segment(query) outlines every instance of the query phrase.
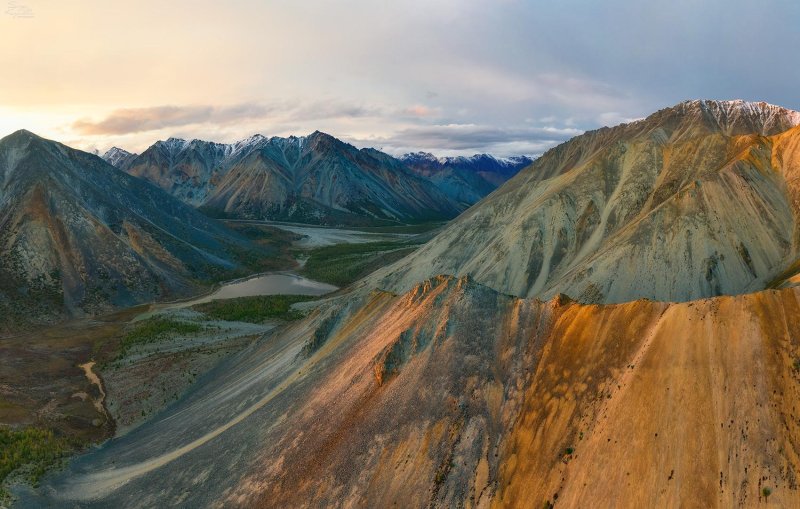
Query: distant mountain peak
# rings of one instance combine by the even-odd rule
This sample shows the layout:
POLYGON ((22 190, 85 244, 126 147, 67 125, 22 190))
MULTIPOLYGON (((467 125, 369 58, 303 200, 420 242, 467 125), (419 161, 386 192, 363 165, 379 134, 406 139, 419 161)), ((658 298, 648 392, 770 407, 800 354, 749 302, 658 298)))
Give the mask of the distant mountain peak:
POLYGON ((169 152, 176 152, 185 149, 191 142, 181 138, 171 137, 166 140, 161 140, 156 142, 155 146, 166 148, 169 152))
POLYGON ((744 115, 762 117, 766 115, 783 115, 800 123, 800 112, 762 101, 747 101, 740 99, 726 100, 696 99, 684 101, 672 107, 675 109, 695 110, 714 115, 719 115, 720 113, 744 115))
POLYGON ((102 156, 102 158, 106 159, 110 157, 134 155, 126 150, 119 147, 113 146, 105 152, 102 156))
POLYGON ((26 129, 19 129, 8 136, 17 137, 34 137, 39 138, 41 137, 32 132, 26 129))
MULTIPOLYGON (((133 159, 124 171, 147 180, 192 205, 250 217, 271 215, 286 218, 290 207, 299 210, 292 200, 301 193, 307 193, 302 206, 309 210, 302 213, 309 217, 345 217, 341 214, 394 220, 426 214, 431 217, 449 217, 481 199, 531 161, 527 157, 499 159, 482 153, 468 158, 438 158, 426 152, 416 153, 417 163, 412 163, 410 154, 399 160, 378 150, 369 148, 359 149, 327 133, 317 130, 305 136, 265 137, 258 133, 231 144, 173 138, 158 142, 133 159), (432 178, 432 174, 443 175, 432 167, 459 167, 454 178, 432 178), (275 168, 281 168, 267 187, 256 183, 275 168), (306 178, 311 184, 303 188, 306 178)), ((290 212, 300 218, 302 212, 290 212)))
POLYGON ((307 144, 315 149, 320 151, 342 149, 346 148, 355 150, 354 146, 331 135, 318 130, 303 138, 303 142, 300 144, 307 144))
POLYGON ((105 152, 101 157, 104 160, 113 166, 119 169, 125 170, 130 163, 136 158, 138 154, 132 153, 124 149, 114 146, 105 152))
POLYGON ((322 141, 334 143, 346 143, 327 133, 317 130, 314 131, 314 132, 304 138, 312 142, 317 141, 322 141))
POLYGON ((260 142, 266 140, 267 138, 261 134, 257 133, 235 143, 236 144, 251 144, 260 142))
POLYGON ((28 130, 24 129, 20 129, 4 137, 0 141, 7 144, 11 144, 24 143, 33 140, 42 140, 45 139, 28 130))
POLYGON ((443 164, 446 162, 446 158, 440 158, 429 152, 419 151, 418 152, 408 153, 401 156, 399 158, 405 162, 426 162, 436 164, 443 164))
POLYGON ((675 107, 681 106, 696 107, 707 109, 717 109, 734 108, 754 110, 794 111, 784 107, 763 101, 748 101, 741 99, 724 100, 706 99, 690 99, 677 104, 675 107))
POLYGON ((476 154, 468 156, 437 157, 431 153, 420 151, 399 157, 414 173, 429 179, 446 194, 460 203, 467 205, 471 205, 477 202, 512 177, 519 171, 530 164, 533 160, 525 156, 520 156, 500 159, 488 154, 476 154))
POLYGON ((437 156, 428 152, 419 151, 419 152, 410 153, 400 156, 401 160, 408 163, 425 163, 442 166, 464 164, 477 164, 481 163, 494 164, 502 166, 515 166, 521 164, 529 164, 534 159, 523 155, 503 157, 498 157, 491 154, 483 153, 474 154, 470 156, 437 156))
POLYGON ((795 111, 765 102, 752 102, 739 99, 733 100, 722 100, 697 99, 684 101, 673 106, 658 111, 644 119, 636 122, 655 123, 663 123, 665 116, 675 116, 690 125, 694 122, 694 127, 703 127, 707 129, 718 130, 728 135, 733 135, 755 133, 766 136, 773 135, 800 124, 800 112, 795 111))
POLYGON ((158 142, 136 157, 126 171, 162 188, 185 202, 212 212, 238 217, 258 218, 271 217, 300 219, 312 222, 366 223, 375 220, 386 221, 451 218, 464 208, 410 171, 397 159, 378 151, 362 151, 326 133, 317 130, 307 136, 267 137, 257 134, 231 144, 223 144, 194 140, 190 142, 177 138, 158 142))

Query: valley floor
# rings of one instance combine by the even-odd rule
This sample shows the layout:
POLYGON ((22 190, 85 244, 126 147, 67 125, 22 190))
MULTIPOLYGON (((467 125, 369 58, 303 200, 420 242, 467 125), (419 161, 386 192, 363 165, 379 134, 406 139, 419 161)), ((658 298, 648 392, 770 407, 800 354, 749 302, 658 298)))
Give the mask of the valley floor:
MULTIPOLYGON (((337 290, 337 286, 312 280, 288 271, 231 281, 202 296, 173 303, 145 305, 92 318, 73 320, 27 332, 5 335, 0 341, 0 424, 16 429, 47 430, 69 441, 68 450, 74 451, 128 432, 185 396, 192 385, 224 360, 245 348, 269 331, 303 316, 314 304, 303 300, 337 290), (262 298, 258 295, 288 294, 262 298), (282 311, 270 312, 276 304, 282 311)), ((306 261, 329 263, 334 263, 352 278, 373 266, 380 266, 386 249, 408 251, 412 234, 383 233, 290 226, 296 231, 292 253, 299 260, 298 269, 304 273, 306 261), (335 253, 331 256, 317 252, 320 246, 331 246, 335 253), (353 257, 347 246, 358 242, 357 256, 353 257), (343 258, 338 255, 342 250, 348 254, 343 258)), ((247 224, 251 238, 271 241, 271 227, 247 224)), ((11 482, 20 477, 12 471, 26 471, 28 465, 11 465, 11 482)), ((0 505, 4 495, 0 489, 0 505)))

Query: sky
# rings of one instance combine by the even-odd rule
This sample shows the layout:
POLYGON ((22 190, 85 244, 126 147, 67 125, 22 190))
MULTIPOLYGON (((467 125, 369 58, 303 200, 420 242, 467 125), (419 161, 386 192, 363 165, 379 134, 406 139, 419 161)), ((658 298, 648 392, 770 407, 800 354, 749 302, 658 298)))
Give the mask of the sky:
POLYGON ((173 136, 230 142, 258 133, 268 136, 305 135, 318 129, 361 147, 373 147, 395 154, 421 150, 440 155, 467 155, 484 151, 500 156, 535 155, 588 129, 626 122, 687 99, 739 99, 765 101, 800 111, 800 3, 795 0, 672 0, 664 3, 639 0, 414 0, 190 1, 0 0, 0 137, 24 128, 80 149, 103 151, 115 145, 138 153, 157 140, 173 136))

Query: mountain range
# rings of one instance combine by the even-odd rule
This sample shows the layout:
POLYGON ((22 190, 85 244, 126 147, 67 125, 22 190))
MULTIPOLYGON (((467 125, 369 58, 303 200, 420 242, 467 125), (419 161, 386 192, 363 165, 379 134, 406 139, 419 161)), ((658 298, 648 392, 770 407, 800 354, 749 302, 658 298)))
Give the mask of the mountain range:
POLYGON ((154 186, 118 170, 98 157, 37 136, 23 129, 0 140, 0 313, 16 322, 95 313, 109 308, 189 295, 199 291, 202 282, 233 274, 243 268, 240 255, 259 251, 256 246, 154 186))
POLYGON ((173 138, 157 142, 138 156, 114 147, 102 157, 122 170, 153 183, 187 203, 218 216, 249 219, 274 219, 323 224, 368 224, 372 222, 413 222, 450 219, 485 196, 532 160, 523 157, 499 160, 487 155, 464 158, 435 158, 426 154, 410 155, 397 159, 374 149, 358 149, 324 133, 316 132, 304 137, 268 138, 257 135, 233 144, 224 144, 195 140, 189 141, 173 138))
POLYGON ((551 150, 441 230, 421 248, 335 294, 306 304, 306 317, 275 328, 201 377, 188 393, 139 426, 74 460, 34 488, 19 487, 20 507, 145 507, 175 505, 190 507, 677 507, 800 506, 800 423, 796 410, 800 402, 800 193, 800 113, 764 103, 736 101, 686 101, 629 124, 587 132, 551 150))
POLYGON ((437 157, 432 154, 423 152, 405 154, 399 158, 415 173, 431 181, 443 192, 458 203, 468 207, 476 203, 511 178, 522 169, 532 163, 533 159, 523 156, 499 159, 487 154, 479 154, 469 157, 437 157))

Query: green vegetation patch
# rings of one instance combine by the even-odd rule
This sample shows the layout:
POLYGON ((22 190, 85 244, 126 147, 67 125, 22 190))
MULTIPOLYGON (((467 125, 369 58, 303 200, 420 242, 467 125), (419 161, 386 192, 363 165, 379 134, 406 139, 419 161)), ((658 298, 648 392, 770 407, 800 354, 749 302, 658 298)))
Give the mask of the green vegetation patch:
POLYGON ((379 233, 406 234, 418 234, 430 232, 448 223, 446 222, 424 222, 426 223, 408 224, 393 226, 372 226, 358 227, 353 229, 366 232, 379 233))
POLYGON ((203 330, 202 326, 196 323, 181 321, 170 318, 160 317, 155 317, 138 322, 132 330, 128 331, 122 339, 118 358, 124 357, 133 346, 139 344, 146 344, 171 338, 178 335, 186 335, 199 333, 203 330))
POLYGON ((309 257, 302 271, 306 277, 338 286, 343 287, 361 278, 382 267, 401 259, 416 250, 419 246, 393 241, 351 244, 340 244, 316 248, 309 252, 309 257))
POLYGON ((291 308, 292 304, 316 299, 318 297, 298 295, 269 295, 267 296, 243 297, 230 299, 218 300, 193 306, 192 309, 206 314, 209 318, 217 320, 234 321, 253 323, 262 323, 268 319, 294 320, 304 317, 303 313, 291 308))
MULTIPOLYGON (((25 475, 27 480, 35 485, 47 469, 53 466, 74 449, 73 445, 66 438, 54 436, 53 431, 32 427, 15 430, 0 426, 0 486, 4 483, 8 476, 18 470, 25 475)), ((6 498, 8 494, 0 487, 0 499, 6 498)))

